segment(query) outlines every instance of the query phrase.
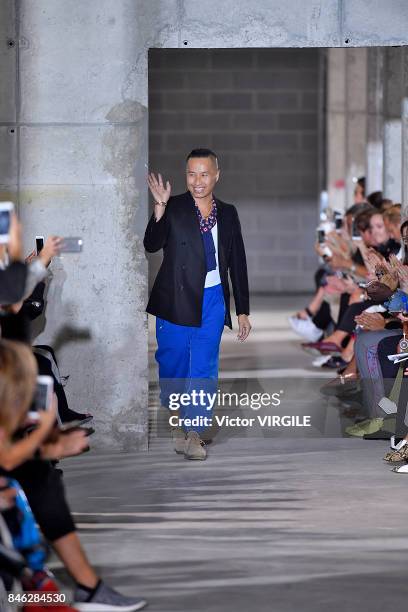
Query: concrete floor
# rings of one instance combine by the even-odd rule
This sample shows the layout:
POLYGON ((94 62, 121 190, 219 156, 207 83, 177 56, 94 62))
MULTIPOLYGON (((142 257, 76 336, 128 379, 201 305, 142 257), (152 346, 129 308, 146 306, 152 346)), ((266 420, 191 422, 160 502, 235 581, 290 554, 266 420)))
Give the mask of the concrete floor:
MULTIPOLYGON (((393 474, 381 460, 388 444, 336 437, 283 439, 256 437, 220 437, 209 448, 210 458, 205 462, 189 462, 172 452, 168 439, 153 436, 149 452, 142 454, 103 454, 94 452, 66 463, 64 468, 66 484, 84 545, 93 563, 107 580, 125 593, 145 596, 150 601, 150 609, 159 612, 239 612, 249 610, 260 612, 352 612, 386 612, 407 603, 406 561, 408 550, 405 476, 393 474)), ((301 371, 303 377, 316 375, 309 356, 299 351, 299 341, 287 328, 285 317, 295 308, 304 305, 301 298, 263 298, 257 300, 253 316, 254 332, 250 342, 238 346, 231 332, 224 335, 221 364, 221 372, 246 371, 268 378, 271 368, 283 372, 301 371)))

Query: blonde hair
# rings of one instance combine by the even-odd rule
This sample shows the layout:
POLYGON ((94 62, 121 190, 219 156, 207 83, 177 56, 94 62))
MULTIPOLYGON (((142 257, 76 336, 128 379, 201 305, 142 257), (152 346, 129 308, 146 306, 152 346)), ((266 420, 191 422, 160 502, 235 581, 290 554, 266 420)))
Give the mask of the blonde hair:
POLYGON ((387 209, 383 212, 383 217, 390 223, 396 225, 400 225, 401 221, 401 204, 393 204, 392 206, 387 209))
POLYGON ((0 340, 0 427, 4 429, 9 436, 13 433, 24 416, 28 409, 32 400, 36 384, 37 366, 34 356, 30 348, 26 345, 19 342, 4 340, 0 340))

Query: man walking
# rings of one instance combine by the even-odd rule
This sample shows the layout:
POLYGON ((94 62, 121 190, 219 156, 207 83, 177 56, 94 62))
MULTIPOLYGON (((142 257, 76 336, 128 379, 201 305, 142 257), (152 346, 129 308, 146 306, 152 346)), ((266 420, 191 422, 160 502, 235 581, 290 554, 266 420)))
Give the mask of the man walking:
POLYGON ((168 180, 165 185, 161 175, 149 174, 148 184, 155 203, 154 212, 148 224, 144 239, 145 250, 153 253, 163 248, 163 261, 155 281, 146 311, 156 316, 156 333, 158 348, 155 358, 158 362, 162 404, 169 407, 169 396, 186 392, 193 398, 188 404, 179 406, 178 422, 181 427, 172 429, 176 452, 184 454, 186 459, 203 460, 208 455, 200 435, 211 419, 213 401, 204 400, 197 405, 195 392, 203 389, 207 392, 216 390, 218 374, 219 348, 224 324, 232 328, 229 303, 230 299, 228 273, 231 280, 239 326, 238 339, 244 342, 251 329, 249 318, 249 294, 245 251, 236 207, 218 200, 212 193, 220 175, 217 156, 210 149, 195 149, 188 156, 186 162, 187 193, 171 197, 171 186, 168 180))

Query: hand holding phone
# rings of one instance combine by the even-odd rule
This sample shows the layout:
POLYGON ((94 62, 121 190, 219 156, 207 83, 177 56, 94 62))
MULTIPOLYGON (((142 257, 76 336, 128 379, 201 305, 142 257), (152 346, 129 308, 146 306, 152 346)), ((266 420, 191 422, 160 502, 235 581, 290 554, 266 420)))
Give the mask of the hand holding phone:
POLYGON ((39 255, 40 259, 46 268, 49 265, 53 257, 59 254, 61 249, 63 239, 57 236, 49 236, 45 242, 43 247, 39 255))
POLYGON ((36 253, 38 257, 39 255, 42 250, 44 246, 44 236, 36 236, 36 253))
POLYGON ((28 415, 31 420, 39 420, 39 414, 43 411, 50 411, 53 403, 54 384, 53 377, 41 375, 37 377, 37 383, 32 403, 28 415))

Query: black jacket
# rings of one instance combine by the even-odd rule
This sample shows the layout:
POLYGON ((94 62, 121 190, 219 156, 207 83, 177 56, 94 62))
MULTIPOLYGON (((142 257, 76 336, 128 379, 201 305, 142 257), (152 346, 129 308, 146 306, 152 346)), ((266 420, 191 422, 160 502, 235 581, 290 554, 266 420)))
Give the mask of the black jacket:
MULTIPOLYGON (((206 265, 203 242, 201 235, 194 201, 190 192, 169 198, 164 216, 157 223, 153 214, 145 231, 144 244, 146 251, 155 252, 163 248, 163 261, 155 281, 147 307, 147 312, 176 324, 198 327, 201 325, 203 296, 206 273, 206 265)), ((232 328, 230 312, 230 296, 228 278, 229 271, 236 307, 236 314, 249 314, 249 294, 246 259, 240 224, 236 208, 215 198, 217 207, 218 255, 219 270, 226 307, 225 324, 232 328)))
POLYGON ((27 267, 24 263, 17 261, 11 263, 8 267, 3 270, 0 270, 0 304, 5 305, 17 303, 22 299, 25 289, 27 274, 27 267))

